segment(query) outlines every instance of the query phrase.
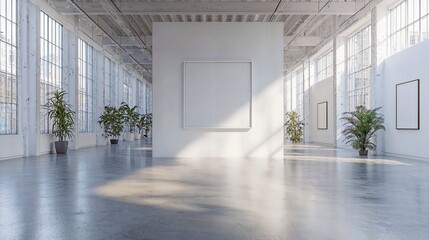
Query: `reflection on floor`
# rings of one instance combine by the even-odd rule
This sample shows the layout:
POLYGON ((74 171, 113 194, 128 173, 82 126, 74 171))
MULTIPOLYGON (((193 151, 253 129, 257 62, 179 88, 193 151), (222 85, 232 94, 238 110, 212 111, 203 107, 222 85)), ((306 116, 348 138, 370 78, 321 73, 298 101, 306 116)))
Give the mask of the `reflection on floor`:
POLYGON ((285 160, 255 159, 219 159, 213 158, 185 159, 152 158, 150 144, 143 140, 138 142, 84 149, 70 152, 68 156, 49 155, 36 158, 13 159, 0 162, 0 239, 188 239, 376 239, 429 239, 429 162, 385 157, 357 158, 355 152, 314 145, 286 146, 285 160))

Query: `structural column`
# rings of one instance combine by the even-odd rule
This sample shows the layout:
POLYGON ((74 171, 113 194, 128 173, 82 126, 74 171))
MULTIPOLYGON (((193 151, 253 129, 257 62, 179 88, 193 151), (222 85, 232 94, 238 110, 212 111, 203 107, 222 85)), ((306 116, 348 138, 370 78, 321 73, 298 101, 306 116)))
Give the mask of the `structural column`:
POLYGON ((19 95, 18 99, 20 107, 19 110, 19 132, 23 135, 24 141, 24 156, 33 156, 38 155, 38 136, 40 127, 39 122, 39 100, 38 96, 39 84, 39 76, 38 45, 39 39, 38 34, 38 21, 35 21, 38 17, 39 8, 30 1, 25 0, 18 3, 19 10, 18 15, 19 19, 18 26, 18 46, 19 50, 18 65, 18 77, 19 81, 18 90, 19 95))
MULTIPOLYGON (((333 98, 332 107, 333 125, 332 123, 333 129, 331 130, 333 133, 332 145, 335 147, 339 144, 337 143, 338 129, 338 123, 337 110, 340 106, 338 105, 337 96, 338 77, 337 76, 337 34, 334 30, 333 43, 333 52, 332 56, 333 66, 332 72, 333 72, 332 80, 333 84, 333 98)), ((333 25, 333 29, 337 29, 337 20, 335 16, 334 18, 333 25)), ((328 115, 329 113, 329 108, 328 110, 328 115)))
POLYGON ((103 52, 94 51, 96 59, 96 69, 95 79, 94 88, 95 86, 94 93, 95 98, 94 107, 94 129, 96 133, 96 137, 97 145, 106 145, 106 140, 103 136, 103 129, 99 125, 97 121, 99 116, 103 113, 104 109, 104 79, 105 81, 104 74, 104 56, 103 52))
MULTIPOLYGON (((370 107, 372 108, 381 107, 383 102, 384 97, 383 85, 382 81, 376 81, 383 79, 378 79, 377 73, 378 65, 378 19, 377 8, 375 5, 371 10, 371 67, 370 96, 370 107)), ((375 134, 375 142, 377 146, 375 154, 382 154, 384 151, 384 132, 380 131, 375 134)), ((380 113, 382 113, 385 111, 381 108, 380 113)))
MULTIPOLYGON (((65 27, 63 31, 64 39, 63 45, 64 63, 63 68, 64 88, 68 93, 68 97, 69 103, 73 106, 76 113, 77 118, 78 116, 78 79, 77 66, 78 68, 77 53, 78 49, 77 44, 77 38, 75 32, 69 31, 65 27)), ((75 127, 74 134, 74 138, 69 139, 69 148, 76 150, 78 147, 77 140, 78 142, 78 135, 79 129, 78 120, 76 117, 76 122, 75 127)))

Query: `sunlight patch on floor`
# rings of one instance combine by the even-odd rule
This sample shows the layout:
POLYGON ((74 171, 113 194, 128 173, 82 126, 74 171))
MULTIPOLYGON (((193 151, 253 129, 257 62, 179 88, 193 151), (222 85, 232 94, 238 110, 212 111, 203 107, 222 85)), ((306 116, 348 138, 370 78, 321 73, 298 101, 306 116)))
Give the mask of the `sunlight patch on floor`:
POLYGON ((145 151, 150 150, 152 150, 152 147, 147 146, 144 146, 140 147, 132 148, 132 150, 140 150, 138 151, 143 150, 147 150, 145 151))
POLYGON ((110 182, 106 185, 101 186, 93 190, 93 193, 100 196, 108 197, 135 204, 148 205, 168 209, 192 211, 200 211, 204 210, 193 205, 179 200, 192 190, 190 186, 176 179, 181 179, 180 170, 175 167, 166 167, 155 167, 147 169, 143 169, 125 178, 115 181, 110 182))
POLYGON ((367 158, 344 157, 328 156, 307 156, 289 155, 285 155, 285 159, 288 160, 308 161, 329 162, 338 162, 355 163, 359 163, 378 164, 399 165, 409 165, 411 164, 406 164, 396 160, 385 159, 367 158))
POLYGON ((229 209, 232 215, 239 212, 246 212, 276 228, 281 229, 284 216, 280 210, 284 208, 284 195, 307 195, 306 191, 293 187, 284 188, 284 163, 280 161, 276 162, 257 159, 210 159, 200 158, 196 159, 184 158, 173 160, 180 165, 164 166, 156 166, 139 170, 126 177, 109 182, 92 190, 92 194, 102 197, 108 198, 123 202, 173 211, 182 211, 202 213, 211 212, 215 209, 229 209))

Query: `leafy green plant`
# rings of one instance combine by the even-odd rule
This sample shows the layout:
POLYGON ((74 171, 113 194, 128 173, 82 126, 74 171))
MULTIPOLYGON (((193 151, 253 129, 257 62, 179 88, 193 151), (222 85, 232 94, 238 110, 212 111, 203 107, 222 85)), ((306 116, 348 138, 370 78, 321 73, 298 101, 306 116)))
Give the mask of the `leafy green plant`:
POLYGON ((139 133, 143 132, 141 131, 145 129, 146 119, 146 114, 140 114, 139 117, 139 121, 138 119, 137 125, 136 125, 139 131, 139 133))
POLYGON ((145 134, 147 137, 148 133, 152 127, 152 113, 146 113, 148 114, 144 114, 144 128, 145 134))
POLYGON ((68 138, 72 138, 74 129, 75 119, 75 113, 72 109, 72 105, 66 102, 65 99, 66 92, 57 90, 52 93, 53 96, 49 98, 47 103, 44 107, 47 111, 48 117, 53 120, 52 125, 52 132, 56 138, 60 141, 64 141, 68 138))
POLYGON ((358 106, 355 111, 343 113, 343 117, 341 119, 345 121, 344 127, 346 128, 342 132, 345 136, 344 140, 347 144, 351 144, 352 148, 360 150, 362 152, 368 149, 372 150, 376 150, 376 145, 373 141, 373 137, 375 133, 379 130, 385 130, 384 125, 383 127, 384 119, 383 115, 377 112, 380 108, 371 109, 367 109, 363 106, 358 106))
POLYGON ((286 115, 286 121, 284 125, 286 128, 286 134, 288 139, 293 143, 299 143, 303 141, 303 128, 304 124, 300 121, 298 112, 293 111, 291 112, 287 112, 286 115))
POLYGON ((128 127, 129 132, 132 133, 136 130, 136 126, 139 118, 139 114, 136 112, 137 106, 135 106, 131 108, 127 103, 123 102, 122 102, 120 107, 119 108, 119 109, 122 114, 124 122, 128 127))
POLYGON ((112 106, 105 106, 104 109, 103 114, 99 117, 99 121, 98 122, 103 129, 104 129, 104 133, 103 136, 107 138, 113 137, 112 138, 117 140, 123 130, 123 116, 120 110, 112 106))

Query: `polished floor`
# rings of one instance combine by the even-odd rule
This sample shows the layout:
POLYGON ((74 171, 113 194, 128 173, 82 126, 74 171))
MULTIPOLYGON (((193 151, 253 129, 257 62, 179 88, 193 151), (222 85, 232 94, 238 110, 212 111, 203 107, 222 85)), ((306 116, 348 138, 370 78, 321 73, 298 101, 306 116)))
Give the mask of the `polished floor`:
POLYGON ((356 158, 354 152, 313 145, 287 146, 285 160, 251 159, 217 159, 213 158, 189 159, 152 158, 150 144, 143 140, 139 143, 121 143, 117 146, 94 147, 71 152, 66 156, 47 155, 36 158, 13 159, 0 162, 0 240, 19 239, 30 240, 69 239, 88 240, 109 239, 117 240, 124 239, 224 239, 359 240, 394 240, 401 239, 408 240, 429 239, 429 162, 385 157, 368 159, 356 158))

